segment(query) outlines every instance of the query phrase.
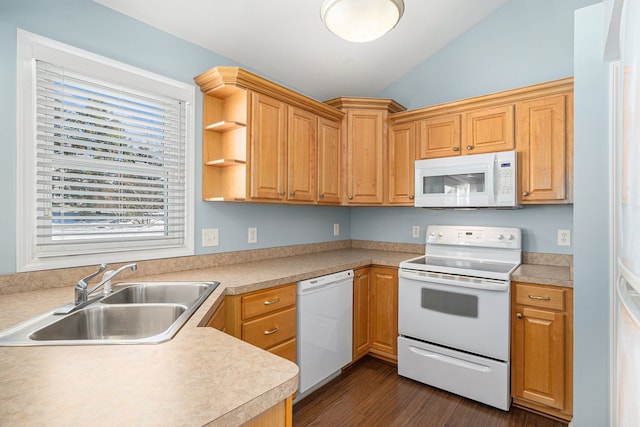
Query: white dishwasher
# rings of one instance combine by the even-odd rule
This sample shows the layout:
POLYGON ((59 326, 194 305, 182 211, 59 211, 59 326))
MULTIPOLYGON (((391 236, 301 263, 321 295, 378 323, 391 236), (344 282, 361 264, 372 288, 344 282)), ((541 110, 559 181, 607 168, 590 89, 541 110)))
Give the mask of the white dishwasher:
POLYGON ((304 397, 304 393, 315 389, 340 373, 341 368, 352 360, 352 352, 353 270, 349 270, 297 282, 297 359, 300 370, 299 376, 300 380, 296 401, 304 397))

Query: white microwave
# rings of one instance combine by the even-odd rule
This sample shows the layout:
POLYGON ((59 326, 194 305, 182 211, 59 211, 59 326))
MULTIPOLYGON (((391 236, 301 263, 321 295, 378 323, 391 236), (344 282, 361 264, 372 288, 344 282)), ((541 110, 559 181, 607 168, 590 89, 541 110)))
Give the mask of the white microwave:
POLYGON ((484 154, 466 155, 433 159, 419 160, 415 161, 415 206, 430 208, 464 208, 493 207, 512 208, 517 206, 517 156, 515 151, 508 151, 484 154))

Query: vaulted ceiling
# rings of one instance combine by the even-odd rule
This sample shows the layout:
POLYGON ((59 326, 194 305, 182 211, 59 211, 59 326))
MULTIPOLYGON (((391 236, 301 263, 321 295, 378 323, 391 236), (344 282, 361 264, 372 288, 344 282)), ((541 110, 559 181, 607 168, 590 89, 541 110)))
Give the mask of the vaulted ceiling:
POLYGON ((452 41, 509 0, 404 0, 405 12, 399 24, 382 38, 368 43, 352 43, 340 39, 324 27, 319 12, 323 0, 128 0, 95 0, 96 2, 237 62, 249 69, 260 73, 320 100, 324 100, 340 96, 372 96, 452 41))

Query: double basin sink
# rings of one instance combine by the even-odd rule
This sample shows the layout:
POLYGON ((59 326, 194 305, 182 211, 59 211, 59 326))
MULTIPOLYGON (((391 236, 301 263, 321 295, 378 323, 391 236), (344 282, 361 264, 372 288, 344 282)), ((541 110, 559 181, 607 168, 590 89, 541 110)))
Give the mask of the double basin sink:
POLYGON ((146 344, 159 343, 170 340, 220 283, 216 282, 142 282, 140 283, 124 283, 117 286, 121 289, 69 314, 61 315, 50 312, 27 321, 0 333, 0 346, 76 345, 99 344, 146 344))

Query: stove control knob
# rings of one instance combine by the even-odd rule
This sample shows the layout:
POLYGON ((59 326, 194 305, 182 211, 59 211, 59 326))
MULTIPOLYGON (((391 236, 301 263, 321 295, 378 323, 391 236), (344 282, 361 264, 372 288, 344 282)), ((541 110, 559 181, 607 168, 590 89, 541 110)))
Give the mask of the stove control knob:
POLYGON ((429 235, 431 237, 435 237, 436 233, 434 232, 430 232, 429 235))
POLYGON ((438 238, 442 238, 444 235, 444 233, 443 232, 439 232, 438 234, 438 238))
POLYGON ((503 234, 501 234, 498 236, 498 240, 504 240, 505 238, 503 234))
POLYGON ((514 240, 515 238, 515 236, 511 234, 509 237, 509 240, 514 240))

